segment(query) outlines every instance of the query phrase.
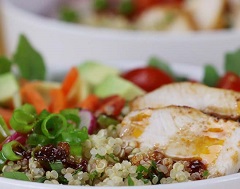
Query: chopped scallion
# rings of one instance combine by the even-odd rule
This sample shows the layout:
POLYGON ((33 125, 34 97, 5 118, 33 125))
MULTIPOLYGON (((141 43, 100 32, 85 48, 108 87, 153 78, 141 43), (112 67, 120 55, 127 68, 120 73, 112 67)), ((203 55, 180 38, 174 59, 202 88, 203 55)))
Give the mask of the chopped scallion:
POLYGON ((22 147, 23 149, 23 146, 18 142, 13 140, 13 141, 10 142, 3 145, 2 150, 3 156, 7 158, 6 159, 13 161, 14 161, 22 159, 22 156, 18 155, 14 152, 14 148, 18 146, 22 147))

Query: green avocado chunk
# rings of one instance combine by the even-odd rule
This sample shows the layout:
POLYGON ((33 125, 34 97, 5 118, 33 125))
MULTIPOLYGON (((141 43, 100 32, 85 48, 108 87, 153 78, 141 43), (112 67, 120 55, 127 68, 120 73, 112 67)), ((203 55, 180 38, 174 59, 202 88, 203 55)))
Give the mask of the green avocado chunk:
POLYGON ((106 77, 104 81, 102 81, 99 85, 95 87, 94 94, 95 94, 101 98, 104 98, 113 95, 119 95, 127 100, 131 100, 135 98, 137 96, 145 94, 145 91, 144 91, 134 84, 120 77, 120 76, 111 75, 107 77, 106 77))
POLYGON ((103 64, 98 63, 93 61, 88 61, 84 63, 79 65, 78 68, 79 71, 81 76, 85 81, 91 85, 91 87, 94 87, 102 82, 107 76, 112 75, 118 75, 119 73, 120 72, 116 69, 103 64))
POLYGON ((0 77, 0 92, 1 90, 0 97, 0 104, 5 105, 6 105, 14 99, 19 90, 19 86, 15 77, 12 73, 8 72, 7 73, 1 74, 0 77))

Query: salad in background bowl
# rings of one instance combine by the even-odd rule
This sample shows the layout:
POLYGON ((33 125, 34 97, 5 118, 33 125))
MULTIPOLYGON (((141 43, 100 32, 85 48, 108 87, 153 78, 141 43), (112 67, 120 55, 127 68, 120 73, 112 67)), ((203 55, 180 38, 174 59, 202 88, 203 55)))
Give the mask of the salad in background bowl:
POLYGON ((202 31, 206 30, 233 29, 238 29, 239 25, 240 5, 238 1, 230 0, 216 0, 210 2, 206 0, 160 0, 151 0, 147 1, 143 0, 103 0, 77 1, 73 0, 64 2, 57 17, 64 21, 100 27, 105 27, 122 29, 145 30, 172 32, 179 32, 202 31))
MULTIPOLYGON (((132 30, 121 30, 102 27, 94 27, 82 24, 68 23, 59 20, 50 16, 49 12, 53 14, 55 9, 60 10, 59 3, 63 2, 59 0, 40 1, 32 0, 30 4, 28 0, 2 0, 2 21, 5 47, 7 55, 10 56, 14 53, 16 47, 19 34, 24 33, 43 54, 47 63, 46 66, 51 70, 55 69, 58 73, 60 66, 66 68, 80 62, 91 59, 95 59, 117 67, 120 60, 129 61, 129 66, 133 67, 141 61, 147 61, 148 58, 154 55, 160 57, 169 62, 199 65, 210 63, 220 68, 223 63, 225 52, 232 51, 239 48, 240 33, 237 29, 212 30, 182 33, 173 33, 154 31, 132 30)), ((84 10, 88 10, 86 7, 84 10)))
MULTIPOLYGON (((240 78, 238 64, 240 57, 239 50, 227 54, 223 74, 219 74, 213 65, 206 65, 203 69, 195 67, 194 73, 203 72, 203 78, 194 78, 185 73, 179 73, 168 64, 157 58, 151 58, 145 66, 122 70, 104 64, 88 61, 70 68, 60 80, 51 81, 45 80, 47 71, 42 56, 33 47, 25 36, 21 35, 19 39, 18 47, 11 59, 0 57, 0 79, 1 87, 0 104, 1 147, 0 156, 0 182, 3 187, 36 188, 73 188, 65 185, 92 186, 97 188, 101 186, 134 186, 141 189, 145 184, 149 188, 163 187, 167 189, 178 187, 195 189, 200 188, 224 188, 226 184, 236 189, 240 180, 239 173, 240 163, 239 159, 240 151, 238 144, 240 140, 239 113, 238 108, 240 78)), ((185 71, 190 67, 185 66, 185 71)))

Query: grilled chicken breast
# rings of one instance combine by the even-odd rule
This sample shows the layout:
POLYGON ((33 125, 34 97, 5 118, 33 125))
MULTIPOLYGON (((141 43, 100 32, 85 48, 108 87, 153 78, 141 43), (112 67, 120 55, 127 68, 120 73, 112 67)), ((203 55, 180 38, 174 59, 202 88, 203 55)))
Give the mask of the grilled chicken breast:
POLYGON ((136 138, 140 143, 140 147, 149 147, 147 148, 157 147, 167 156, 175 158, 185 159, 194 158, 200 159, 206 166, 211 176, 217 176, 235 173, 240 169, 240 128, 238 122, 231 120, 219 119, 215 117, 205 114, 200 111, 189 107, 169 106, 164 108, 154 109, 148 109, 150 108, 130 112, 122 121, 122 130, 121 137, 125 138, 132 137, 136 138))
POLYGON ((217 115, 217 116, 228 117, 232 119, 236 119, 240 118, 240 93, 229 90, 220 89, 206 86, 202 84, 198 83, 184 82, 176 83, 166 85, 158 89, 143 96, 140 96, 133 100, 130 105, 130 109, 133 110, 147 108, 157 108, 172 105, 189 106, 200 110, 206 113, 217 115))

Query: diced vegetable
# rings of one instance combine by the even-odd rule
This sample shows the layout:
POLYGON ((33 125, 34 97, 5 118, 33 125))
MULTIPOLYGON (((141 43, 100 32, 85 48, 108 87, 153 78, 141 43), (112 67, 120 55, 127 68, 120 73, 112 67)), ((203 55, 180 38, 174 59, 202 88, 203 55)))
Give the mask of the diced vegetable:
POLYGON ((51 99, 49 107, 49 111, 54 113, 58 113, 65 108, 67 104, 66 99, 62 90, 60 89, 52 89, 50 92, 50 97, 51 99))
POLYGON ((106 77, 114 75, 114 76, 119 75, 119 70, 116 69, 112 67, 99 63, 91 61, 87 61, 79 65, 78 69, 83 80, 90 84, 91 87, 94 87, 98 85, 104 80, 106 79, 106 77))
POLYGON ((1 150, 3 145, 8 143, 12 141, 17 141, 21 144, 24 145, 27 139, 27 135, 25 134, 20 133, 16 132, 13 133, 13 134, 9 136, 2 142, 0 146, 0 150, 1 150))
POLYGON ((136 96, 145 94, 144 90, 143 90, 131 82, 125 79, 118 76, 110 75, 102 82, 99 85, 95 87, 94 94, 95 94, 101 98, 105 98, 114 95, 118 95, 122 97, 127 100, 131 100, 136 97, 136 96))
POLYGON ((114 95, 103 99, 100 105, 96 111, 99 114, 104 114, 114 116, 119 116, 125 104, 125 102, 126 100, 118 95, 114 95))
POLYGON ((93 114, 93 113, 88 110, 85 110, 83 109, 79 111, 79 115, 81 120, 79 127, 82 128, 82 127, 86 127, 88 128, 88 132, 89 134, 93 134, 96 129, 96 119, 93 114))
POLYGON ((44 98, 42 96, 31 83, 25 83, 21 88, 21 95, 24 103, 28 103, 33 105, 36 109, 36 110, 39 114, 42 110, 48 110, 48 105, 44 98))
POLYGON ((62 90, 64 94, 65 95, 67 96, 70 92, 70 91, 72 88, 74 84, 77 80, 79 75, 78 72, 77 68, 76 67, 72 67, 65 77, 62 83, 62 90))
POLYGON ((92 94, 90 94, 87 98, 82 101, 79 106, 80 108, 85 109, 92 111, 96 111, 100 104, 100 100, 96 95, 92 94))
POLYGON ((142 89, 148 92, 152 91, 163 85, 171 83, 174 81, 173 78, 172 78, 164 72, 159 69, 158 69, 151 67, 146 67, 144 68, 139 68, 128 71, 122 74, 122 77, 129 81, 130 81, 142 89))
POLYGON ((240 91, 240 78, 236 73, 230 72, 226 72, 224 76, 220 78, 219 82, 218 82, 217 86, 224 89, 229 89, 237 91, 240 91))
POLYGON ((0 92, 1 90, 0 97, 0 105, 4 105, 9 107, 14 105, 13 103, 13 99, 14 95, 18 93, 19 87, 18 83, 13 73, 9 72, 5 73, 0 75, 0 92))
POLYGON ((116 119, 110 117, 106 115, 102 114, 103 115, 98 116, 97 123, 99 124, 100 128, 104 129, 110 126, 111 125, 115 125, 119 124, 119 121, 116 119))

